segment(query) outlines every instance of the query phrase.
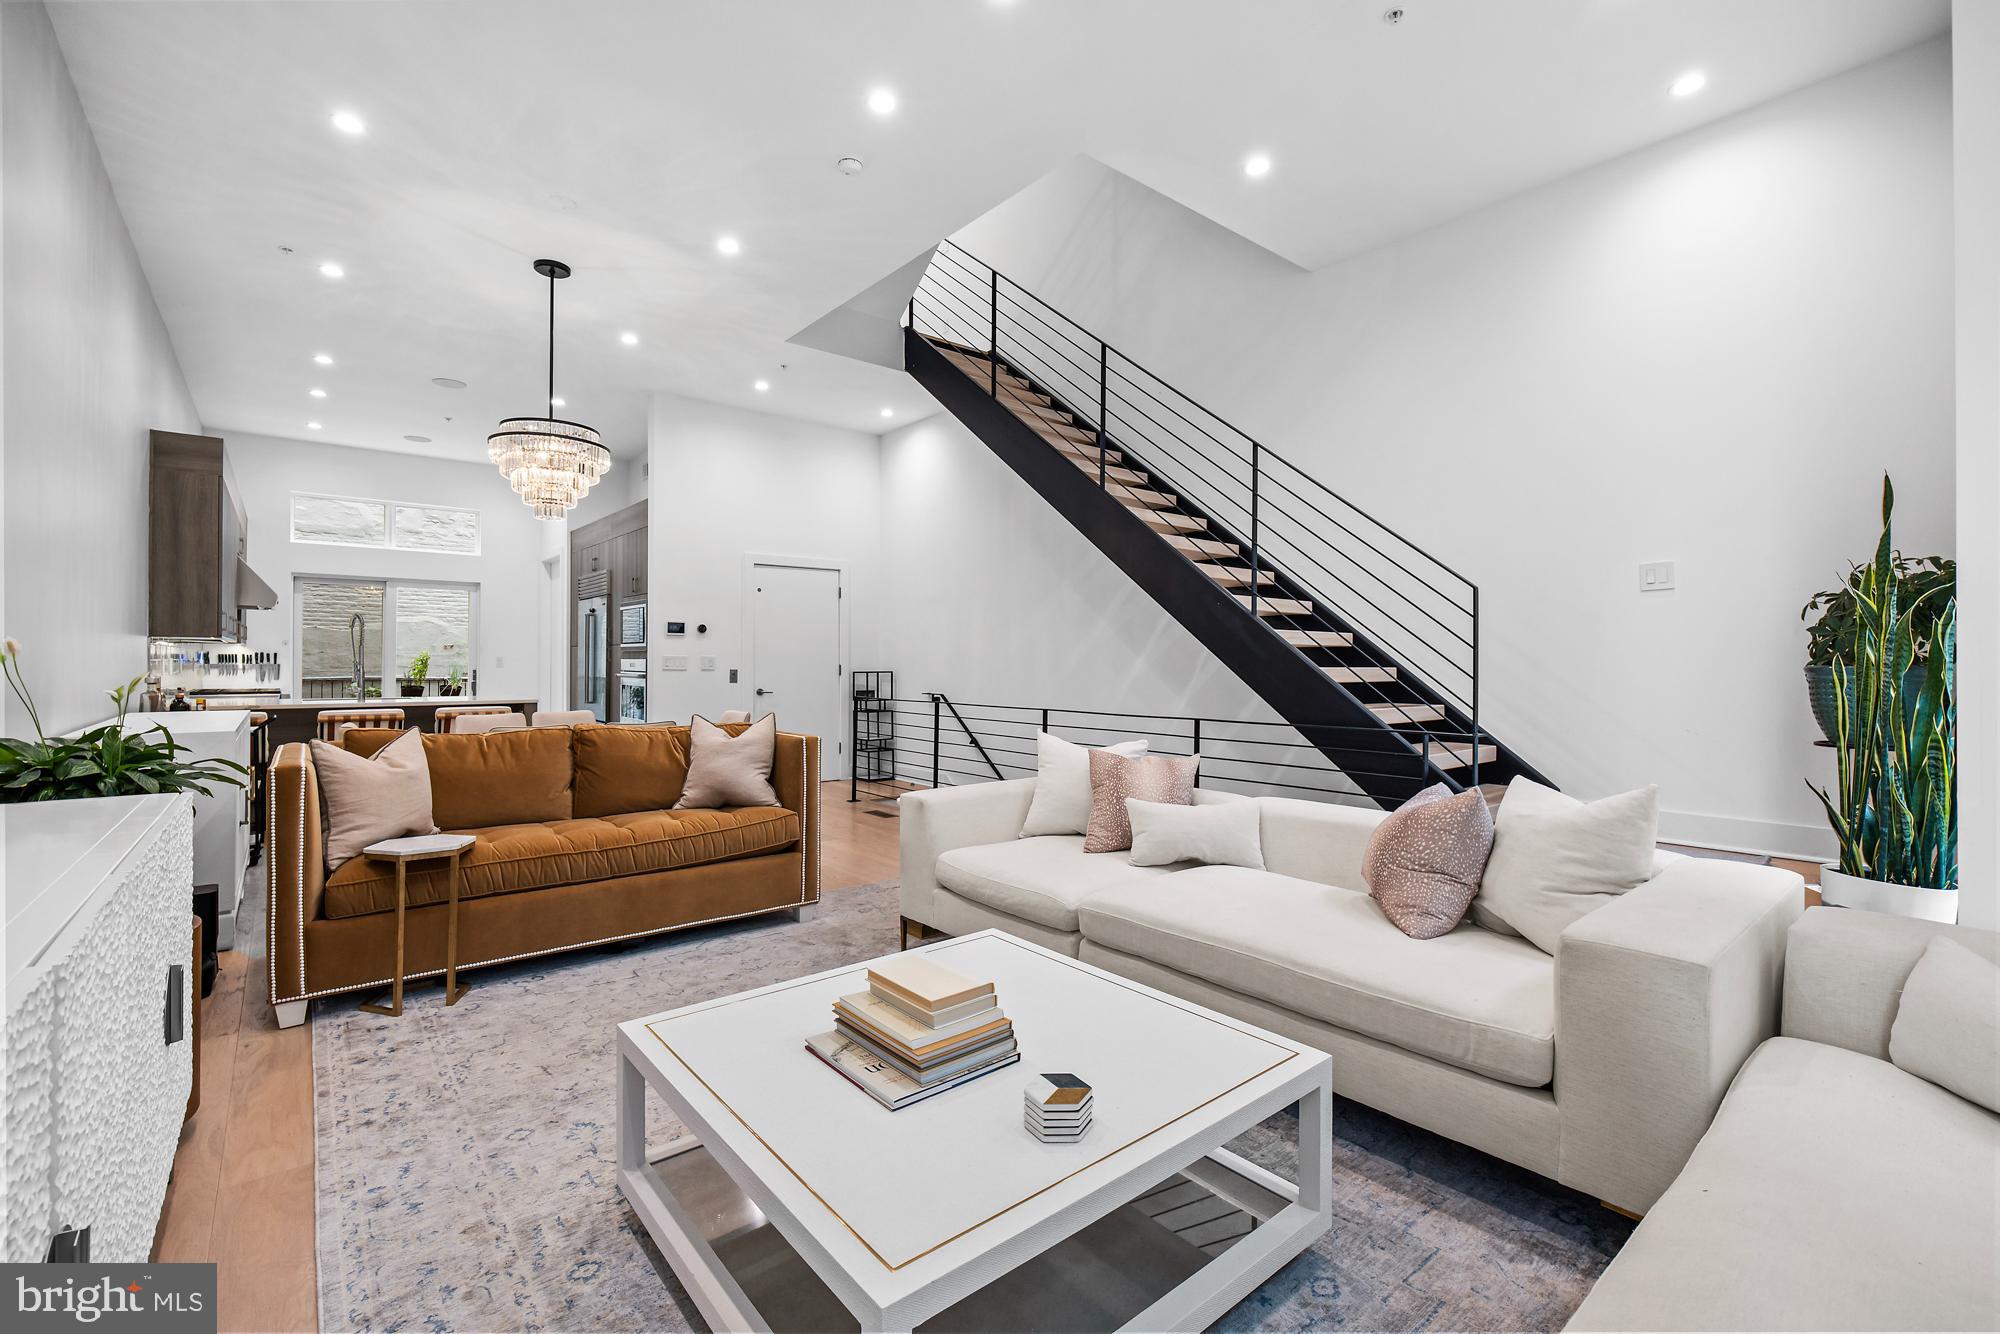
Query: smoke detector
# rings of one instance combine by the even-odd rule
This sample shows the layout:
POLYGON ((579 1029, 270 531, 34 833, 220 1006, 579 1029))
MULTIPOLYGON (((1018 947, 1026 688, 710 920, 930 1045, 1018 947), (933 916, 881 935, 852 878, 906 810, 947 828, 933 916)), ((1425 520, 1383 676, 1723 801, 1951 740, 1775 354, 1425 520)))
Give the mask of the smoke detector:
POLYGON ((837 161, 837 169, 845 176, 856 176, 862 172, 864 165, 860 158, 852 156, 844 156, 837 161))

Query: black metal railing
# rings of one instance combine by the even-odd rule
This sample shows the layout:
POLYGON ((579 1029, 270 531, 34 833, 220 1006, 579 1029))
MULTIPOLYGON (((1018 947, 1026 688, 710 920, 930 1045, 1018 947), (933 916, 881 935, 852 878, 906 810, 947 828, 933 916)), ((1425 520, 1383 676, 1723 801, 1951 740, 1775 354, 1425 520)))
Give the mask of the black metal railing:
POLYGON ((1432 782, 1431 765, 1443 758, 1431 749, 1451 736, 1419 739, 1416 756, 1386 750, 1369 752, 1372 769, 1334 765, 1323 753, 1327 743, 1351 742, 1362 736, 1379 737, 1378 729, 1350 724, 1320 725, 1051 707, 964 703, 932 691, 916 697, 871 696, 852 700, 854 736, 869 732, 887 736, 865 769, 856 765, 850 781, 850 800, 891 798, 907 791, 1034 776, 1037 766, 1037 733, 1045 732, 1091 746, 1144 737, 1152 754, 1201 754, 1200 785, 1258 795, 1280 795, 1377 807, 1358 780, 1391 779, 1406 797, 1432 782))
MULTIPOLYGON (((941 243, 908 305, 907 320, 916 333, 984 359, 988 392, 1000 398, 1002 362, 1026 378, 1054 404, 1014 397, 1009 406, 1086 458, 1094 452, 1098 485, 1136 500, 1141 489, 1173 495, 1180 511, 1207 520, 1210 528, 1183 536, 1234 545, 1239 595, 1254 617, 1272 608, 1274 597, 1310 605, 1285 618, 1288 629, 1309 631, 1307 646, 1339 647, 1349 672, 1337 683, 1365 704, 1408 705, 1413 694, 1446 712, 1444 721, 1399 724, 1419 751, 1463 736, 1471 745, 1471 780, 1476 786, 1479 749, 1479 590, 1471 580, 1259 441, 1236 428, 992 267, 948 241, 941 243), (1143 486, 1129 475, 1134 468, 1147 474, 1143 486)), ((1183 559, 1216 561, 1223 548, 1169 544, 1183 559)))

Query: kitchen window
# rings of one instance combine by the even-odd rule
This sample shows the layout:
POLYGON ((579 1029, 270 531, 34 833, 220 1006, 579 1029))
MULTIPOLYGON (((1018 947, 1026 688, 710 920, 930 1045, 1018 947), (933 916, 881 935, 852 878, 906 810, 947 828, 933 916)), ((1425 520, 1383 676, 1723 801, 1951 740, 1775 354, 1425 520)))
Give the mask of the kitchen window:
POLYGON ((292 494, 291 537, 293 542, 452 554, 479 555, 481 539, 480 513, 474 509, 297 492, 292 494))
POLYGON ((466 696, 473 693, 476 657, 478 585, 468 584, 301 575, 294 580, 300 697, 306 699, 352 699, 356 637, 354 619, 360 616, 360 643, 368 698, 398 699, 406 687, 418 694, 438 694, 457 667, 466 696), (428 667, 421 682, 410 676, 411 666, 420 654, 428 654, 428 667), (386 690, 383 677, 385 663, 393 669, 386 690))

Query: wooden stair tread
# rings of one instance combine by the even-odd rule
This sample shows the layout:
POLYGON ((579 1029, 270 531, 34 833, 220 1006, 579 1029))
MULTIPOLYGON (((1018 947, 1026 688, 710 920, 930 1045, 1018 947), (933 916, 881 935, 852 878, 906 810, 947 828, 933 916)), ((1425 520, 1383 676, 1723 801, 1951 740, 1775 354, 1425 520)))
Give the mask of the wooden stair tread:
POLYGON ((1276 633, 1293 647, 1303 649, 1342 649, 1352 647, 1355 638, 1351 633, 1321 630, 1280 629, 1276 633))
MULTIPOLYGON (((1473 745, 1469 742, 1459 742, 1431 740, 1429 744, 1430 763, 1438 769, 1452 769, 1469 767, 1473 759, 1473 745)), ((1478 748, 1478 760, 1481 765, 1495 762, 1498 758, 1498 747, 1482 743, 1478 748)), ((1424 748, 1422 740, 1412 739, 1421 752, 1424 748)))
POLYGON ((1415 703, 1374 703, 1367 706, 1372 713, 1390 726, 1398 726, 1445 721, 1447 716, 1440 706, 1415 703))
MULTIPOLYGON (((1111 465, 1107 462, 1105 473, 1110 481, 1127 485, 1144 485, 1148 479, 1145 473, 1131 469, 1111 465)), ((1095 480, 1098 475, 1098 462, 1094 454, 1087 457, 1074 454, 1065 454, 1078 468, 1095 480)))
MULTIPOLYGON (((1252 571, 1246 567, 1228 566, 1198 562, 1197 566, 1214 581, 1225 586, 1246 587, 1251 583, 1252 571)), ((1256 573, 1256 581, 1259 586, 1271 585, 1277 582, 1269 570, 1259 569, 1256 573)))
MULTIPOLYGON (((1256 613, 1261 616, 1303 616, 1312 614, 1312 603, 1288 598, 1258 597, 1256 601, 1256 613)), ((1252 598, 1247 594, 1235 594, 1236 599, 1247 610, 1252 610, 1252 598)))
POLYGON ((1157 510, 1127 503, 1126 508, 1149 526, 1161 531, 1198 532, 1206 527, 1206 520, 1171 511, 1157 510))
POLYGON ((1398 669, 1394 667, 1351 667, 1334 665, 1322 668, 1331 680, 1343 685, 1390 683, 1398 680, 1398 669))
MULTIPOLYGON (((1073 459, 1086 460, 1094 470, 1099 454, 1094 443, 1086 444, 1058 439, 1048 441, 1059 452, 1073 459)), ((1108 448, 1104 451, 1107 464, 1118 464, 1122 457, 1119 450, 1108 448)))
POLYGON ((1173 509, 1177 504, 1177 497, 1144 487, 1120 486, 1118 489, 1123 499, 1129 504, 1157 510, 1173 509))
POLYGON ((1235 544, 1209 538, 1196 538, 1177 535, 1170 535, 1165 539, 1170 546, 1198 561, 1241 556, 1240 548, 1235 544))

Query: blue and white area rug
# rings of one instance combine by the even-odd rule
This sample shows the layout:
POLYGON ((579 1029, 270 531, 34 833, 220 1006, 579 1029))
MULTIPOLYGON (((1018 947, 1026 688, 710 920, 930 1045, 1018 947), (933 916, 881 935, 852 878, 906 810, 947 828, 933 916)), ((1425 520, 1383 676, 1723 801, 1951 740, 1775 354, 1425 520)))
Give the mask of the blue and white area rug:
MULTIPOLYGON (((341 999, 319 1007, 313 1021, 318 1183, 319 1326, 324 1330, 700 1330, 706 1327, 615 1186, 614 1022, 880 955, 897 946, 896 887, 888 884, 831 892, 817 919, 801 924, 779 919, 692 932, 612 953, 587 952, 474 975, 467 999, 447 1010, 436 986, 415 988, 400 1019, 367 1015, 341 999)), ((1561 1328, 1632 1228, 1585 1196, 1348 1101, 1336 1108, 1332 1231, 1219 1322, 1223 1330, 1552 1330, 1561 1328)), ((1297 1121, 1287 1114, 1242 1137, 1237 1150, 1288 1175, 1297 1121)), ((674 1128, 655 1098, 652 1141, 667 1140, 674 1128)))

